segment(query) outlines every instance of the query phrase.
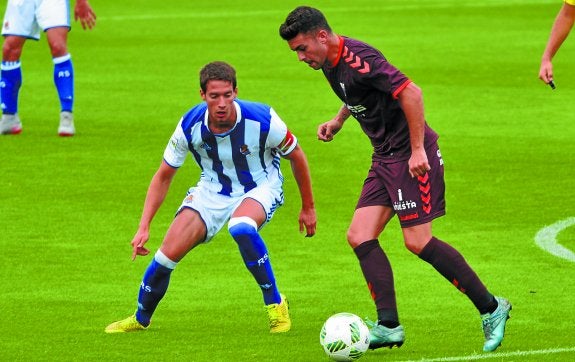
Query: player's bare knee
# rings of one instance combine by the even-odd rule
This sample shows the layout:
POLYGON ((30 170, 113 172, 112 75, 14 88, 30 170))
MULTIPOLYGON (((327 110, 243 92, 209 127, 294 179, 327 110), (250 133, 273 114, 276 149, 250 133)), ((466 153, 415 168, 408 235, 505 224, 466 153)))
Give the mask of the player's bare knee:
POLYGON ((52 40, 54 41, 49 41, 49 45, 51 52, 52 57, 54 58, 63 56, 67 54, 68 53, 67 48, 67 46, 65 42, 58 40, 52 40))
POLYGON ((373 239, 366 236, 361 233, 355 231, 351 229, 350 228, 347 232, 347 240, 349 245, 353 248, 355 248, 367 240, 373 239))
POLYGON ((19 41, 7 38, 6 39, 3 44, 2 51, 3 61, 15 61, 19 60, 21 55, 22 49, 22 45, 19 41))
POLYGON ((404 237, 404 243, 407 249, 416 255, 419 255, 421 251, 425 246, 429 240, 417 239, 419 238, 413 237, 404 237))

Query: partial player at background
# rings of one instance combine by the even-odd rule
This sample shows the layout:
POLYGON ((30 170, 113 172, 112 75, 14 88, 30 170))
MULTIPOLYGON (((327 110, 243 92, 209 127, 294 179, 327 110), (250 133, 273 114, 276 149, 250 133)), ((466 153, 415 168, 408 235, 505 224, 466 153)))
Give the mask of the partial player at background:
MULTIPOLYGON (((22 130, 22 124, 18 114, 19 91, 22 84, 21 55, 24 44, 27 39, 39 40, 42 29, 46 34, 54 66, 53 76, 60 102, 60 121, 58 131, 59 136, 72 136, 76 133, 73 118, 74 88, 74 70, 70 54, 67 47, 67 39, 70 28, 70 8, 68 0, 8 0, 2 31, 4 38, 2 54, 0 93, 2 116, 0 123, 0 134, 19 134, 22 130)), ((92 29, 96 22, 96 16, 87 0, 76 0, 74 15, 75 20, 80 20, 83 29, 92 29)))
POLYGON ((544 51, 541 61, 539 77, 542 81, 550 85, 552 89, 555 89, 555 84, 553 76, 553 69, 552 60, 555 55, 569 34, 575 21, 575 0, 565 0, 553 24, 550 36, 544 51))

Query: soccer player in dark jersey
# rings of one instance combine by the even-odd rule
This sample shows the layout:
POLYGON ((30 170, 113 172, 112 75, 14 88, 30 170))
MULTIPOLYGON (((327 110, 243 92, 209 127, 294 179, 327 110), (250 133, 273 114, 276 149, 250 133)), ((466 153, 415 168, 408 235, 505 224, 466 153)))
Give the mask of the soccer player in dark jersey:
POLYGON ((432 220, 445 214, 443 162, 437 143, 438 136, 427 124, 424 117, 422 94, 419 87, 386 60, 380 51, 365 43, 333 33, 324 16, 319 10, 304 5, 293 10, 280 27, 280 35, 297 54, 298 58, 316 70, 321 69, 336 94, 344 103, 335 117, 318 128, 318 140, 330 142, 351 114, 357 120, 373 146, 372 164, 367 176, 347 234, 348 241, 357 256, 377 309, 378 321, 370 324, 370 348, 401 346, 405 338, 403 327, 399 322, 392 269, 385 253, 379 243, 378 238, 393 215, 397 214, 401 225, 406 247, 420 258, 429 263, 461 292, 465 293, 479 311, 485 336, 484 351, 494 351, 501 343, 511 308, 509 301, 491 294, 460 253, 448 244, 432 235, 432 220))

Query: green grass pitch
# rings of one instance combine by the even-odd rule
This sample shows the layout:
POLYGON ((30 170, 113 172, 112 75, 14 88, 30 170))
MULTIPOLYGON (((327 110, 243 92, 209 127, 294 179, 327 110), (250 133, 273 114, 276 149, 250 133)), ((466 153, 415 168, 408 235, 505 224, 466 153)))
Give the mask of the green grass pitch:
MULTIPOLYGON (((75 138, 57 138, 58 102, 52 79, 52 66, 45 38, 26 44, 22 59, 24 83, 19 103, 24 133, 0 138, 0 361, 327 361, 318 339, 321 326, 330 315, 342 311, 375 318, 375 311, 355 257, 344 238, 370 158, 370 144, 352 119, 328 145, 316 141, 316 126, 332 117, 340 105, 322 75, 301 64, 278 35, 278 27, 299 1, 119 1, 92 1, 99 23, 91 33, 74 24, 69 43, 76 74, 75 138), (286 203, 263 231, 280 288, 290 298, 293 330, 283 335, 269 335, 260 291, 243 265, 235 244, 225 232, 187 255, 172 275, 171 285, 147 332, 122 335, 105 335, 104 326, 135 311, 139 283, 150 256, 131 261, 130 240, 136 230, 147 186, 162 157, 162 152, 180 116, 200 101, 198 71, 206 62, 225 59, 237 68, 240 98, 270 103, 296 134, 310 161, 318 216, 318 234, 310 239, 298 233, 299 196, 288 163, 284 162, 286 203)), ((447 216, 434 222, 434 234, 458 248, 493 293, 508 297, 514 306, 503 345, 491 356, 481 353, 483 339, 479 317, 471 303, 428 265, 404 249, 398 221, 393 220, 380 239, 394 267, 400 318, 406 330, 406 342, 400 349, 369 351, 361 361, 451 361, 484 359, 502 361, 562 361, 575 359, 573 292, 575 285, 575 263, 547 253, 535 245, 535 235, 544 227, 575 216, 575 123, 575 43, 569 37, 554 60, 556 88, 554 92, 537 78, 540 58, 561 0, 515 0, 341 1, 313 0, 306 3, 322 9, 336 32, 370 42, 423 89, 427 121, 440 135, 440 145, 445 164, 447 188, 447 216)), ((171 191, 154 221, 148 246, 155 252, 187 188, 197 180, 199 172, 191 157, 175 178, 171 191)), ((563 246, 575 251, 575 227, 568 227, 556 237, 563 246)))

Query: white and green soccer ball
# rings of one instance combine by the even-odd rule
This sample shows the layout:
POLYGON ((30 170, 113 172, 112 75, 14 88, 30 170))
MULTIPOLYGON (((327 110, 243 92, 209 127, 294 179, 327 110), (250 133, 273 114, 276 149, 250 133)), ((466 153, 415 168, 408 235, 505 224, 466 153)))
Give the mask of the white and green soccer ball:
POLYGON ((320 334, 320 343, 326 353, 332 360, 339 361, 351 361, 356 360, 362 356, 367 350, 369 346, 369 329, 362 319, 356 315, 349 313, 338 313, 327 319, 322 328, 320 334))

